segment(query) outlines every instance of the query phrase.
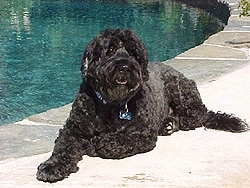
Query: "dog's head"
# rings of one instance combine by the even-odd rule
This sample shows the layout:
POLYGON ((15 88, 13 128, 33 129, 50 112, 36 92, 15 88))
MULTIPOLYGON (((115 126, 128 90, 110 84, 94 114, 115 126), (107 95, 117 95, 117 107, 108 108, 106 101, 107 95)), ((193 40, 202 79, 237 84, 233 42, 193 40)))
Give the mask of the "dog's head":
POLYGON ((140 39, 130 30, 112 29, 107 29, 94 38, 87 46, 83 57, 81 70, 84 81, 90 84, 93 89, 105 102, 109 103, 127 101, 133 97, 139 89, 143 82, 143 81, 147 81, 148 77, 147 64, 148 64, 147 53, 140 39))

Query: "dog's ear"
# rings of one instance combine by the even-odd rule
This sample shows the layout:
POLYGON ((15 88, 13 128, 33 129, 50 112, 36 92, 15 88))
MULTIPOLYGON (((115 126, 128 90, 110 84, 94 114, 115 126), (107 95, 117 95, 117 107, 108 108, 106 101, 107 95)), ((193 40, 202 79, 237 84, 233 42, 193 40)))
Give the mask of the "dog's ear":
POLYGON ((95 37, 92 41, 87 44, 85 51, 82 58, 81 64, 81 68, 82 78, 84 79, 86 77, 88 68, 89 68, 89 65, 94 61, 95 61, 96 58, 99 58, 98 54, 95 52, 94 52, 96 44, 96 40, 95 37), (95 53, 95 58, 94 56, 95 53))
POLYGON ((87 74, 87 70, 91 59, 91 52, 88 52, 87 48, 87 46, 83 56, 81 63, 81 75, 83 79, 85 78, 87 74))
POLYGON ((143 80, 146 81, 144 82, 148 81, 149 77, 148 66, 148 58, 147 53, 143 45, 144 50, 143 48, 143 50, 141 59, 142 63, 141 65, 142 67, 143 80))
POLYGON ((83 57, 81 64, 81 71, 82 75, 81 73, 83 80, 85 78, 87 74, 87 70, 89 65, 89 61, 87 57, 83 57))
POLYGON ((145 82, 149 80, 149 74, 148 70, 146 70, 143 72, 143 77, 142 75, 143 78, 144 83, 145 82))
POLYGON ((99 43, 101 43, 100 41, 104 40, 103 39, 103 34, 101 31, 101 33, 92 39, 87 45, 85 49, 85 50, 81 63, 81 68, 82 78, 84 79, 87 73, 88 68, 96 61, 99 61, 100 55, 101 57, 101 52, 100 48, 101 48, 99 43))

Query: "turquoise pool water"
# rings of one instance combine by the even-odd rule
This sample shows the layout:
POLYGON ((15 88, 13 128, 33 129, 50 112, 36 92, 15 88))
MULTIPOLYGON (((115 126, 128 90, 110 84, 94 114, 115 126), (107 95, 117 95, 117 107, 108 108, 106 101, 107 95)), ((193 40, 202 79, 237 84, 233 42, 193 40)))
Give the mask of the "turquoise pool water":
POLYGON ((148 51, 150 61, 162 61, 171 58, 184 51, 201 43, 210 35, 222 29, 221 23, 216 19, 204 11, 186 6, 178 2, 170 1, 148 1, 102 0, 97 1, 91 0, 59 0, 55 1, 39 0, 25 0, 21 1, 7 0, 1 0, 0 7, 0 125, 18 121, 30 115, 34 114, 72 102, 77 91, 81 81, 79 69, 80 69, 80 62, 85 45, 101 30, 111 27, 132 28, 143 41, 148 51))

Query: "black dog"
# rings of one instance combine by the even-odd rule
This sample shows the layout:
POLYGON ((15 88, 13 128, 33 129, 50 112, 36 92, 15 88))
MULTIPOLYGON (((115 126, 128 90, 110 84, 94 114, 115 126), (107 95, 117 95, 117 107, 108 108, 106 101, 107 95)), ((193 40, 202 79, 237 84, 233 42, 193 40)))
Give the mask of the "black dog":
POLYGON ((109 29, 102 32, 87 45, 82 62, 82 72, 83 82, 72 106, 72 110, 64 128, 60 130, 59 136, 56 140, 54 150, 51 157, 38 167, 37 179, 47 182, 55 182, 68 177, 70 173, 78 171, 77 163, 81 160, 83 155, 105 158, 119 159, 150 151, 155 147, 157 139, 157 135, 169 135, 178 130, 191 130, 202 126, 213 129, 235 132, 241 132, 249 129, 248 125, 237 117, 223 113, 215 113, 208 110, 202 102, 201 98, 194 81, 188 79, 182 74, 170 67, 160 63, 152 63, 148 64, 147 53, 142 43, 134 33, 129 30, 114 29, 109 29))

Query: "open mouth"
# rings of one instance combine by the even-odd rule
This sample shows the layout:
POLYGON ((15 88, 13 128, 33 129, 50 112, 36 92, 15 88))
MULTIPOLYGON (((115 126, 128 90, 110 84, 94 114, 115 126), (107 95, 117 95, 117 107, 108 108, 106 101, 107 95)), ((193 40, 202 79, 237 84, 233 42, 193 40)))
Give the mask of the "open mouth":
POLYGON ((116 83, 122 85, 126 85, 127 83, 127 81, 122 81, 116 80, 116 83))
POLYGON ((119 76, 118 74, 115 80, 115 83, 119 85, 126 85, 128 82, 128 80, 127 76, 123 74, 119 74, 119 76))

